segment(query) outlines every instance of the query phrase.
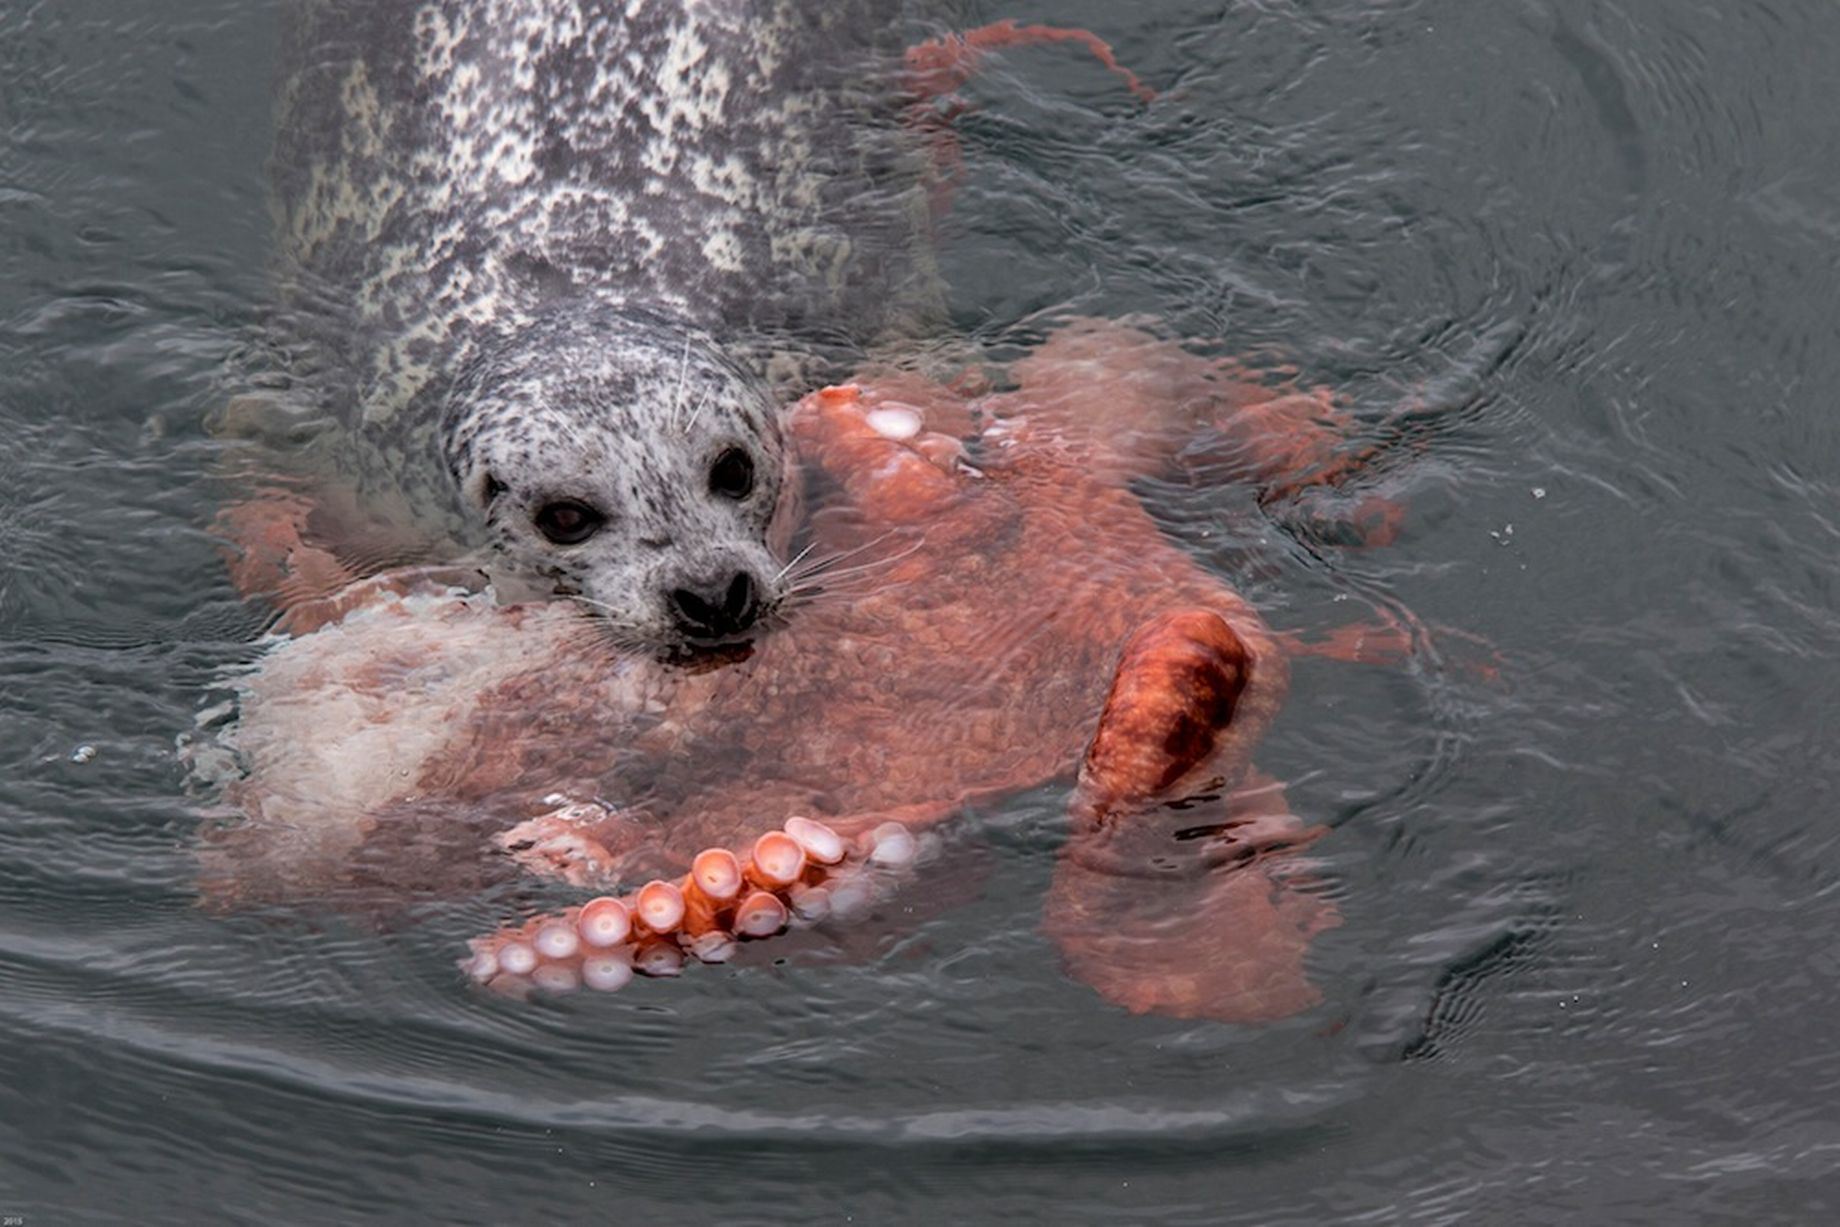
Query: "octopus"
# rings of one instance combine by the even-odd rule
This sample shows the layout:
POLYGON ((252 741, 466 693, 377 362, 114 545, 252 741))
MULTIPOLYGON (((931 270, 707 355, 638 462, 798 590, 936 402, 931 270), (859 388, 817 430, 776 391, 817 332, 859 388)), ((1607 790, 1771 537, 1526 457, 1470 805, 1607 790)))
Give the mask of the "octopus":
MULTIPOLYGON (((1347 480, 1370 458, 1336 398, 1113 322, 1067 325, 1010 368, 1004 385, 878 369, 803 398, 789 416, 810 507, 780 623, 720 652, 670 659, 620 643, 570 601, 511 605, 424 571, 387 572, 290 605, 287 634, 243 685, 238 723, 227 736, 243 770, 226 795, 237 816, 203 836, 201 894, 214 905, 464 890, 530 874, 579 900, 476 939, 461 964, 478 983, 515 994, 608 988, 732 957, 793 927, 847 924, 925 874, 939 823, 1009 796, 1072 779, 1041 927, 1072 977, 1129 1011, 1253 1024, 1298 1014, 1322 1000, 1305 966, 1313 938, 1341 920, 1305 850, 1325 832, 1291 813, 1282 785, 1256 768, 1252 755, 1285 699, 1291 658, 1302 651, 1371 663, 1399 658, 1409 638, 1400 627, 1354 625, 1313 643, 1272 630, 1247 601, 1163 534, 1131 484, 1197 464, 1253 483, 1261 498, 1326 500, 1376 543, 1394 532, 1400 508, 1347 480)), ((320 549, 291 534, 265 541, 260 528, 295 521, 243 515, 239 574, 249 583, 320 565, 320 549)))

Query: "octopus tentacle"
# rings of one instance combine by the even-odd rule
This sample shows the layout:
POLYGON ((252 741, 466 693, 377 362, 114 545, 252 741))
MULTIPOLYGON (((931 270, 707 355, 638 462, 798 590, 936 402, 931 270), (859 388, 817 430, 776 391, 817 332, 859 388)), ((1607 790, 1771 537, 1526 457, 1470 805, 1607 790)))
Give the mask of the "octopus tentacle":
POLYGON ((1126 322, 1082 319, 1064 328, 1012 368, 1021 390, 987 396, 982 407, 998 416, 1003 436, 1011 444, 1076 449, 1095 478, 1116 484, 1144 475, 1183 475, 1257 483, 1260 505, 1309 519, 1326 538, 1341 544, 1385 545, 1398 536, 1404 510, 1393 500, 1358 488, 1358 481, 1396 448, 1393 440, 1373 437, 1374 425, 1355 418, 1335 394, 1320 388, 1301 388, 1288 381, 1274 387, 1234 360, 1193 353, 1182 344, 1126 322))
POLYGON ((314 529, 314 521, 323 505, 293 490, 266 488, 221 510, 211 525, 233 583, 245 598, 267 598, 279 612, 271 630, 298 636, 339 621, 352 611, 388 596, 455 588, 476 590, 484 579, 477 570, 460 565, 420 565, 396 567, 382 574, 369 575, 314 529))
POLYGON ((356 578, 332 551, 313 539, 309 524, 314 504, 291 490, 267 489, 248 499, 230 504, 219 512, 212 527, 223 544, 223 555, 233 583, 244 596, 271 596, 283 607, 335 592, 356 578))
POLYGON ((1255 665, 1252 649, 1227 620, 1209 609, 1173 611, 1142 626, 1126 645, 1081 770, 1080 789, 1083 805, 1096 819, 1179 792, 1180 783, 1208 765, 1226 739, 1255 665))
POLYGON ((789 422, 806 455, 843 487, 851 502, 870 520, 886 523, 910 523, 935 517, 958 501, 964 484, 929 456, 926 447, 930 441, 916 424, 911 430, 905 417, 872 409, 854 384, 826 388, 799 403, 789 422))
POLYGON ((690 911, 682 887, 678 884, 661 880, 653 880, 640 888, 633 900, 633 910, 642 930, 660 936, 671 936, 681 928, 690 911))
POLYGON ((1410 658, 1414 644, 1413 628, 1400 624, 1396 619, 1388 618, 1384 621, 1350 623, 1334 627, 1310 637, 1295 631, 1278 632, 1278 640, 1292 656, 1314 656, 1346 663, 1396 665, 1410 658))
POLYGON ((740 941, 772 938, 795 923, 814 924, 833 918, 846 920, 866 909, 919 859, 921 848, 911 831, 897 823, 885 823, 852 842, 816 820, 795 816, 780 829, 762 833, 743 857, 725 848, 706 848, 693 858, 691 871, 678 881, 654 880, 626 897, 605 896, 513 926, 470 943, 471 954, 459 964, 474 981, 506 994, 560 993, 582 988, 606 992, 624 988, 635 974, 665 978, 682 972, 686 954, 703 963, 723 963, 733 956, 740 941))
POLYGON ((1392 666, 1403 664, 1429 645, 1455 648, 1454 661, 1462 670, 1488 683, 1499 682, 1506 663, 1503 653, 1486 639, 1447 625, 1426 623, 1404 608, 1375 607, 1376 620, 1349 623, 1307 635, 1298 631, 1278 631, 1273 637, 1291 657, 1313 657, 1353 664, 1392 666))
POLYGON ((1035 24, 1023 25, 1012 19, 1006 19, 960 33, 949 33, 909 48, 906 55, 908 74, 906 85, 915 95, 925 98, 939 98, 968 83, 986 52, 1006 47, 1069 42, 1084 46, 1107 68, 1120 77, 1133 95, 1146 104, 1156 100, 1156 92, 1120 63, 1109 44, 1086 29, 1035 24))
POLYGON ((521 868, 534 876, 556 878, 578 888, 588 888, 604 880, 618 860, 617 850, 631 841, 638 827, 630 815, 598 802, 567 802, 554 809, 524 821, 496 836, 493 842, 521 868))
POLYGON ((906 121, 926 137, 933 159, 932 213, 935 221, 943 217, 963 176, 963 157, 952 124, 968 107, 955 93, 972 79, 988 52, 1006 47, 1070 42, 1083 46, 1104 66, 1122 79, 1127 89, 1146 106, 1158 95, 1119 61, 1110 45, 1088 30, 1035 24, 1023 25, 1011 18, 959 33, 948 33, 910 47, 905 54, 904 88, 912 97, 906 121))
POLYGON ((1245 1022, 1277 1019, 1313 1005, 1321 998, 1304 973, 1303 960, 1315 933, 1340 923, 1334 904, 1321 896, 1298 854, 1321 834, 1290 813, 1276 786, 1248 786, 1250 744, 1261 734, 1276 700, 1273 684, 1259 676, 1275 659, 1211 609, 1176 610, 1144 624, 1127 644, 1081 771, 1070 838, 1059 859, 1046 905, 1044 928, 1059 946, 1069 970, 1109 1000, 1132 1010, 1245 1022), (1225 786, 1240 785, 1221 801, 1170 808, 1163 805, 1225 786))
MULTIPOLYGON (((1200 872, 1168 872, 1160 881, 1120 874, 1070 850, 1057 861, 1046 902, 1043 931, 1057 944, 1068 971, 1107 1000, 1131 1011, 1240 1023, 1270 1022, 1307 1010, 1322 1000, 1305 967, 1314 936, 1341 923, 1341 914, 1302 850, 1320 831, 1287 812, 1274 812, 1255 820, 1229 819, 1223 832, 1197 850, 1208 862, 1200 872), (1235 835, 1249 828, 1243 843, 1235 835)), ((1230 815, 1239 809, 1236 797, 1225 802, 1230 815)))

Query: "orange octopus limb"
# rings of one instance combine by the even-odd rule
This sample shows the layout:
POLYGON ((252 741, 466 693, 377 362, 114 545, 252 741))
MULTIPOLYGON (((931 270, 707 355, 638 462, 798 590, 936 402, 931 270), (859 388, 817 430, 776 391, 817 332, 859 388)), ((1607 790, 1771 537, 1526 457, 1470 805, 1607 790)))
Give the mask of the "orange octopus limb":
MULTIPOLYGON (((1265 1023, 1291 1016, 1320 1004, 1321 995, 1307 974, 1306 959, 1315 935, 1340 925, 1340 913, 1300 852, 1325 832, 1288 813, 1280 786, 1257 780, 1216 804, 1225 821, 1180 832, 1179 841, 1143 822, 1075 829, 1057 862, 1044 909, 1044 931, 1057 945, 1069 973, 1128 1011, 1238 1023, 1265 1023)), ((1208 812, 1198 807, 1181 811, 1191 821, 1208 812)))
POLYGON ((603 897, 513 926, 471 943, 471 954, 459 964, 475 981, 501 992, 524 995, 533 990, 561 993, 584 987, 598 991, 618 991, 637 973, 655 977, 679 974, 687 953, 702 962, 726 962, 740 939, 768 939, 784 930, 796 915, 809 924, 846 912, 831 901, 852 892, 874 896, 889 889, 888 873, 913 864, 912 836, 905 827, 889 823, 855 847, 824 824, 803 817, 789 823, 798 833, 775 829, 758 837, 746 861, 724 848, 705 849, 694 858, 692 871, 680 883, 655 880, 628 897, 603 897), (838 856, 827 864, 807 856, 807 843, 838 856), (815 905, 821 891, 824 904, 820 913, 815 905))
POLYGON ((1390 622, 1361 622, 1338 626, 1309 639, 1296 632, 1280 632, 1277 637, 1288 653, 1294 656, 1313 656, 1349 663, 1380 665, 1394 665, 1409 659, 1413 649, 1413 635, 1407 627, 1390 622))
POLYGON ((904 87, 914 100, 909 109, 909 123, 927 134, 934 162, 933 217, 943 217, 962 174, 963 162, 958 141, 950 125, 966 109, 954 92, 970 81, 988 52, 1009 47, 1071 42, 1085 47, 1098 61, 1123 80, 1127 89, 1145 105, 1155 100, 1158 94, 1119 62, 1110 45, 1088 30, 1035 24, 1025 26, 1010 18, 964 32, 945 34, 909 48, 905 55, 904 87))
POLYGON ((299 636, 334 623, 385 594, 405 595, 414 590, 450 586, 476 589, 481 579, 477 571, 455 566, 410 566, 367 577, 314 531, 313 522, 322 505, 296 492, 274 489, 228 505, 219 512, 213 524, 232 581, 244 598, 267 598, 281 611, 271 630, 299 636))
POLYGON ((1384 444, 1359 442, 1360 425, 1327 390, 1267 386, 1234 360, 1199 355, 1130 324, 1104 320, 1079 320, 1062 329, 1013 368, 1026 391, 987 397, 986 403, 996 414, 1014 413, 1018 439, 1050 439, 1079 453, 1094 476, 1121 483, 1140 476, 1206 475, 1207 479, 1256 482, 1261 505, 1298 502, 1302 511, 1365 546, 1389 545, 1398 535, 1404 515, 1398 503, 1380 496, 1348 492, 1347 486, 1390 449, 1384 444))
POLYGON ((826 388, 801 403, 791 416, 791 429, 805 456, 842 487, 848 500, 868 519, 885 523, 911 523, 937 517, 960 499, 961 484, 909 442, 918 439, 922 424, 895 429, 879 427, 858 386, 846 385, 826 388))
POLYGON ((915 46, 906 51, 907 88, 919 98, 939 98, 967 84, 986 53, 1000 48, 1072 42, 1083 46, 1108 69, 1122 78, 1129 92, 1148 105, 1158 95, 1119 61, 1110 45, 1088 30, 1035 24, 1023 25, 1011 18, 959 33, 948 33, 915 46))
POLYGON ((1044 930, 1057 944, 1069 973, 1128 1011, 1236 1023, 1274 1022, 1319 1005, 1323 997, 1307 974, 1306 959, 1315 935, 1341 924, 1340 912, 1292 845, 1279 845, 1207 872, 1152 882, 1095 869, 1076 854, 1058 860, 1047 898, 1044 930))
POLYGON ((232 581, 243 596, 268 596, 285 608, 334 593, 358 577, 331 550, 314 541, 308 524, 315 505, 308 499, 289 491, 273 490, 227 506, 218 513, 212 528, 223 542, 223 553, 232 581))
POLYGON ((1251 743, 1262 733, 1277 699, 1271 681, 1257 678, 1263 659, 1222 616, 1208 610, 1180 610, 1142 626, 1126 645, 1080 775, 1070 839, 1058 862, 1043 923, 1073 973, 1108 999, 1131 1010, 1239 1022, 1266 1021, 1294 1014, 1320 1000, 1302 964, 1314 934, 1340 922, 1333 906, 1308 891, 1288 860, 1316 836, 1283 807, 1281 790, 1271 785, 1242 790, 1227 801, 1227 821, 1202 825, 1206 808, 1171 811, 1186 825, 1173 833, 1156 812, 1159 803, 1183 800, 1219 779, 1244 780, 1251 743))
POLYGON ((1252 652, 1226 620, 1210 610, 1184 610, 1165 615, 1140 628, 1126 645, 1080 775, 1082 805, 1100 821, 1120 809, 1171 794, 1180 782, 1210 763, 1233 718, 1253 667, 1252 652))

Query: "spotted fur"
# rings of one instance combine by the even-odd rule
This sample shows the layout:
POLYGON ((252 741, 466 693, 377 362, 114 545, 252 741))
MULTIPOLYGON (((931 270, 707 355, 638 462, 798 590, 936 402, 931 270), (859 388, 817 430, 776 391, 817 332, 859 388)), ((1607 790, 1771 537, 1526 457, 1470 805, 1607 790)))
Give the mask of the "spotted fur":
POLYGON ((675 640, 669 593, 710 578, 746 573, 773 600, 793 504, 777 405, 822 365, 923 314, 936 300, 915 238, 923 210, 910 153, 892 122, 896 25, 870 0, 304 0, 292 19, 274 171, 290 322, 309 352, 316 386, 361 444, 350 464, 360 485, 387 487, 421 512, 449 509, 461 542, 486 545, 501 570, 589 600, 617 630, 644 642, 675 640), (606 517, 603 529, 581 545, 555 546, 532 519, 558 497, 589 504, 606 517), (758 477, 743 500, 712 492, 710 465, 728 448, 744 449, 758 477))

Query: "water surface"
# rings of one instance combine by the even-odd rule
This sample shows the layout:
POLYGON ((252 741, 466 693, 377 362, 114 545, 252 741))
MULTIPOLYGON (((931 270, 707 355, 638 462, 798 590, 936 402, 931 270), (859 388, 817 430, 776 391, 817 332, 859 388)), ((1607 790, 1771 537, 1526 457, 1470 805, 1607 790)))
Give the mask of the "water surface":
POLYGON ((1008 54, 977 82, 963 130, 969 174, 940 242, 958 328, 977 337, 1023 337, 1045 313, 1148 314, 1237 352, 1278 354, 1380 415, 1413 386, 1442 387, 1483 337, 1517 339, 1390 474, 1412 507, 1396 547, 1353 552, 1275 519, 1256 552, 1221 525, 1245 522, 1245 491, 1161 485, 1143 491, 1172 533, 1285 626, 1394 606, 1459 632, 1400 671, 1306 662, 1260 763, 1288 781, 1296 810, 1336 829, 1319 848, 1346 924, 1315 947, 1321 1010, 1263 1030, 1127 1016, 1063 977, 1036 926, 1065 790, 1042 788, 960 823, 941 871, 989 875, 976 902, 886 927, 865 959, 745 967, 535 1008, 469 993, 450 965, 456 941, 498 919, 483 900, 387 933, 307 915, 206 916, 193 908, 189 843, 198 813, 174 744, 256 651, 265 613, 238 602, 205 531, 222 495, 203 423, 266 301, 264 180, 276 11, 230 0, 62 1, 0 8, 0 1026, 0 1212, 34 1222, 630 1221, 647 1212, 857 1221, 1550 1221, 1668 1222, 1831 1217, 1839 1192, 1836 924, 1835 600, 1840 591, 1840 112, 1831 104, 1840 12, 1827 3, 1167 3, 1130 17, 1113 5, 965 4, 952 21, 1044 18, 1097 29, 1163 97, 1140 110, 1102 70, 1063 48, 1008 54))

